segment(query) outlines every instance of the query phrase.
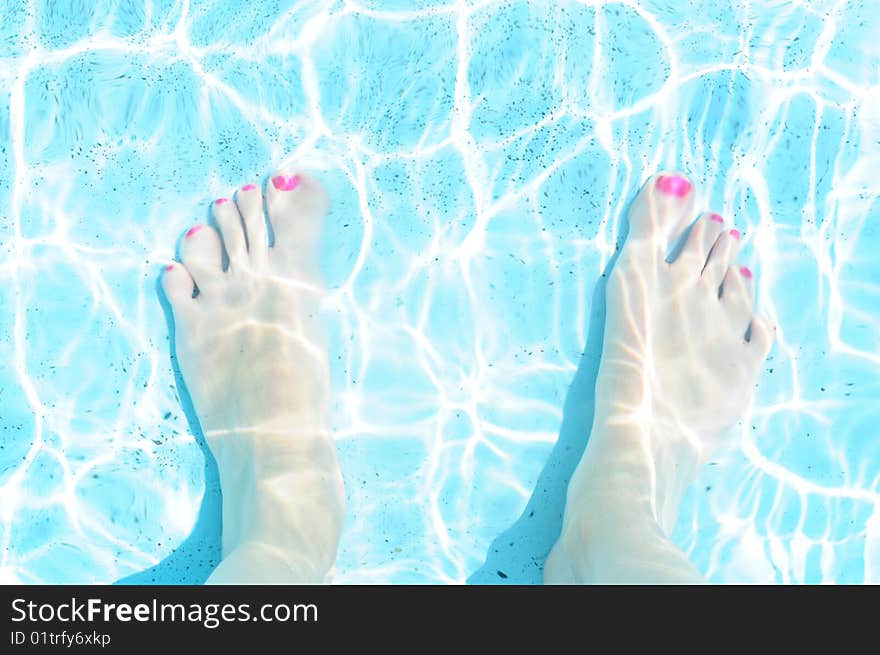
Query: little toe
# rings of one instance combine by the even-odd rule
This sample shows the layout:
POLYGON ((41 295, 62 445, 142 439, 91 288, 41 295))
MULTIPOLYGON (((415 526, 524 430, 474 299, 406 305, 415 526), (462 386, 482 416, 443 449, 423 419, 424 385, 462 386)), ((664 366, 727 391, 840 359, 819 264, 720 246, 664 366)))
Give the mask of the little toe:
POLYGON ((760 359, 762 361, 766 358, 772 347, 776 337, 776 326, 760 316, 754 316, 750 324, 749 330, 750 334, 749 341, 749 345, 760 359))
POLYGON ((192 278, 184 266, 177 263, 171 263, 164 268, 161 281, 163 290, 176 318, 190 310, 193 303, 194 283, 192 278))
POLYGON ((742 328, 744 338, 752 314, 753 284, 753 276, 750 270, 744 266, 735 266, 729 268, 721 286, 721 302, 736 326, 742 328))
POLYGON ((221 267, 221 242, 217 231, 208 226, 196 225, 188 230, 183 237, 180 247, 182 261, 192 277, 200 293, 221 280, 223 273, 221 267))
POLYGON ((212 205, 213 215, 218 225, 229 260, 229 267, 234 270, 242 268, 245 264, 247 255, 245 237, 237 207, 226 198, 218 198, 212 205))
POLYGON ((693 184, 681 173, 661 173, 651 178, 642 189, 633 204, 629 214, 630 231, 629 238, 638 241, 650 241, 665 256, 674 240, 680 235, 689 222, 694 201, 693 184))
POLYGON ((316 180, 302 173, 294 174, 279 174, 272 177, 267 189, 266 200, 269 219, 274 234, 273 257, 282 258, 288 264, 308 267, 314 265, 317 254, 317 246, 322 220, 327 210, 328 204, 327 196, 316 180))
POLYGON ((729 230, 722 231, 710 249, 703 271, 703 278, 716 289, 720 286, 729 267, 739 250, 740 244, 740 232, 734 228, 729 230))
POLYGON ((675 261, 674 265, 682 265, 695 270, 698 274, 702 272, 711 249, 724 228, 724 219, 716 213, 705 213, 693 224, 684 246, 675 261))
POLYGON ((265 262, 268 246, 266 225, 263 210, 263 198, 259 188, 253 184, 246 184, 236 192, 236 203, 245 227, 248 252, 252 265, 259 266, 265 262))

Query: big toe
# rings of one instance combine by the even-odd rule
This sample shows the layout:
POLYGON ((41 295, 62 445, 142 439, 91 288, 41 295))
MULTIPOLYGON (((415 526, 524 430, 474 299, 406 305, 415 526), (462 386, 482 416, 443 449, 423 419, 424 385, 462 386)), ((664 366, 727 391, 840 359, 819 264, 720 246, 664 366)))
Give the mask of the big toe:
POLYGON ((317 247, 322 221, 328 206, 328 198, 318 182, 306 174, 298 173, 279 173, 271 178, 267 187, 266 201, 269 220, 274 236, 271 257, 286 267, 312 269, 316 263, 317 247))
POLYGON ((694 203, 693 185, 683 174, 675 172, 663 172, 654 176, 646 183, 633 203, 629 215, 629 239, 633 241, 648 242, 665 255, 670 249, 673 242, 684 230, 689 223, 694 203))

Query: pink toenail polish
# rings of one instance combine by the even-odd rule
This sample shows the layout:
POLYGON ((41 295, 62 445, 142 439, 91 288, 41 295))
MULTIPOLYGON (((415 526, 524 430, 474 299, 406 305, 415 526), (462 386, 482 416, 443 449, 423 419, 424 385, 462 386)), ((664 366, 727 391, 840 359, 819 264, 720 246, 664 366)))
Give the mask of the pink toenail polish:
POLYGON ((202 229, 203 225, 196 225, 191 228, 186 232, 185 237, 190 237, 202 229))
POLYGON ((733 237, 737 239, 741 238, 740 237, 740 233, 739 231, 735 229, 731 229, 729 233, 733 237))
POLYGON ((164 267, 164 271, 167 272, 168 272, 174 269, 174 265, 173 264, 169 264, 164 267))
POLYGON ((214 203, 216 205, 221 205, 229 201, 228 200, 227 198, 218 198, 220 199, 216 199, 214 203))
POLYGON ((752 277, 752 273, 749 268, 745 267, 746 266, 741 266, 739 270, 743 277, 747 279, 751 279, 752 277))
POLYGON ((724 219, 719 215, 715 213, 710 214, 710 218, 712 221, 720 224, 724 222, 724 219))
POLYGON ((656 186, 658 190, 667 195, 675 196, 680 198, 685 196, 691 190, 691 184, 684 178, 677 176, 659 176, 656 182, 656 186))
POLYGON ((284 191, 290 191, 294 189, 299 185, 300 179, 298 175, 290 176, 279 175, 272 178, 273 185, 276 189, 284 191))
POLYGON ((257 187, 253 184, 247 184, 240 189, 243 191, 247 191, 255 189, 257 187))

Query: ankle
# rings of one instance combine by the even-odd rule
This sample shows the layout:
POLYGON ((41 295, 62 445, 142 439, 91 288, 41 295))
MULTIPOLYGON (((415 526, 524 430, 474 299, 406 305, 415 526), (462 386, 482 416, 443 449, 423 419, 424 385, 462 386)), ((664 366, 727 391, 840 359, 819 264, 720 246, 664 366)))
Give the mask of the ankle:
POLYGON ((696 465, 689 463, 693 458, 663 434, 655 433, 651 428, 628 421, 605 420, 600 422, 597 418, 586 450, 570 482, 567 501, 566 512, 582 506, 600 507, 604 511, 629 514, 648 515, 668 534, 672 530, 684 492, 693 479, 697 469, 696 465))

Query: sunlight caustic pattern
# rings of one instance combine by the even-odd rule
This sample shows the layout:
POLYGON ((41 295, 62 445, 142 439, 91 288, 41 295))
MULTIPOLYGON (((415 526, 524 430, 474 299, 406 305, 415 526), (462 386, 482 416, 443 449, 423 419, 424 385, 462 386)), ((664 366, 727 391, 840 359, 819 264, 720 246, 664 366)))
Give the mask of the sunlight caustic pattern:
POLYGON ((207 219, 210 200, 293 162, 315 171, 333 200, 320 245, 323 271, 331 291, 324 310, 329 342, 334 427, 346 484, 348 515, 337 566, 340 582, 463 582, 482 562, 493 539, 515 521, 525 506, 560 429, 562 407, 587 337, 594 288, 622 237, 624 209, 643 180, 663 167, 685 170, 698 188, 697 207, 715 210, 743 233, 742 262, 756 272, 759 310, 779 325, 778 340, 731 452, 711 462, 687 495, 673 537, 712 581, 880 582, 880 201, 880 53, 878 8, 859 1, 694 2, 305 0, 58 3, 10 0, 0 8, 0 473, 0 582, 108 582, 153 565, 171 553, 191 532, 206 492, 205 455, 179 402, 156 280, 184 227, 207 219))

